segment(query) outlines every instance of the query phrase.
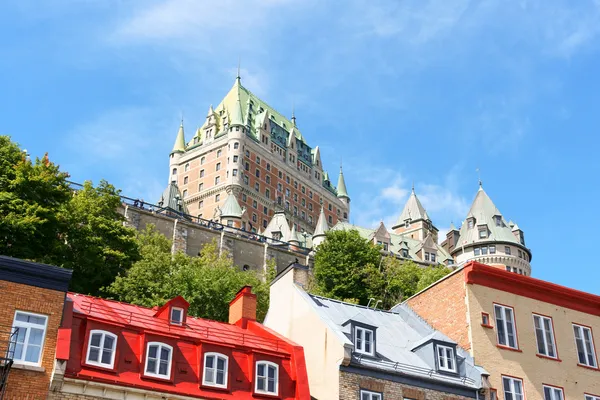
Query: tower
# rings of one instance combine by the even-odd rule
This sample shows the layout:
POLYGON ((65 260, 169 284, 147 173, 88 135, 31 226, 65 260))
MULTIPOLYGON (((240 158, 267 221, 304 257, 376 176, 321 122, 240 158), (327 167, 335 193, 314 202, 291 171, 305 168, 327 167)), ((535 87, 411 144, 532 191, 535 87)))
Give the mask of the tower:
POLYGON ((183 120, 182 120, 176 136, 175 142, 172 150, 170 154, 170 160, 169 164, 170 168, 170 173, 168 183, 177 183, 178 172, 179 163, 182 155, 185 151, 186 146, 184 133, 183 120))
POLYGON ((395 233, 404 235, 413 239, 423 241, 430 235, 435 243, 437 243, 438 237, 438 230, 432 223, 425 209, 422 205, 415 192, 414 185, 413 186, 410 195, 396 223, 392 228, 395 233))
POLYGON ((325 239, 326 233, 329 229, 324 211, 323 205, 321 209, 317 222, 315 230, 312 237, 313 249, 316 249, 325 239))
POLYGON ((340 171, 338 179, 337 188, 337 197, 346 205, 347 211, 344 212, 343 216, 343 220, 348 222, 350 210, 350 198, 347 191, 342 168, 340 164, 340 171))

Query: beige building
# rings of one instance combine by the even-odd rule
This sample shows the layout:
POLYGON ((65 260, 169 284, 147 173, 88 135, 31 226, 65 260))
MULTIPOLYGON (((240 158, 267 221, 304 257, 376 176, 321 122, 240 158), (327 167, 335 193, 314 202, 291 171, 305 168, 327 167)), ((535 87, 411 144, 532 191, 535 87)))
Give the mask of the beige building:
POLYGON ((560 400, 564 399, 591 400, 600 400, 600 373, 596 349, 597 334, 600 330, 600 297, 476 262, 469 263, 406 301, 400 308, 408 306, 432 326, 454 340, 490 373, 490 383, 497 393, 498 398, 509 400, 560 400))
MULTIPOLYGON (((268 105, 243 86, 239 75, 232 88, 216 108, 210 107, 205 120, 188 141, 185 137, 183 123, 180 127, 170 156, 169 185, 174 184, 180 198, 178 210, 206 220, 213 220, 257 234, 265 229, 277 211, 282 212, 289 226, 293 225, 298 235, 307 232, 303 241, 306 248, 306 237, 314 232, 321 208, 325 215, 327 225, 331 226, 340 221, 348 221, 350 210, 350 198, 347 192, 343 175, 340 169, 337 188, 332 182, 322 162, 319 147, 311 147, 298 128, 295 115, 289 119, 268 105), (232 199, 225 202, 231 194, 232 199)), ((289 241, 289 237, 281 237, 282 241, 289 241)), ((163 196, 162 203, 170 201, 163 196)))
POLYGON ((308 267, 295 263, 280 273, 271 285, 269 310, 264 323, 269 328, 303 346, 312 398, 320 400, 388 400, 417 399, 422 400, 481 399, 490 394, 486 371, 475 364, 470 354, 458 346, 456 341, 432 328, 407 307, 401 306, 398 310, 388 311, 347 303, 307 293, 302 287, 308 283, 308 267))

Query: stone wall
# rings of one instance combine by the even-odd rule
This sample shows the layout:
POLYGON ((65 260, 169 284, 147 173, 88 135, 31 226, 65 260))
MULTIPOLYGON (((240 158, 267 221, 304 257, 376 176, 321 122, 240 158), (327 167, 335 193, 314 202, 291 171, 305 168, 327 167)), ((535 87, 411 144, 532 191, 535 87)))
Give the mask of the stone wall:
POLYGON ((340 395, 339 400, 355 400, 360 398, 359 393, 361 389, 382 393, 385 400, 454 400, 471 400, 471 398, 452 394, 440 391, 413 386, 402 383, 370 377, 344 371, 340 371, 340 395))
POLYGON ((157 230, 162 233, 173 242, 172 248, 173 252, 182 251, 191 256, 197 256, 204 245, 216 241, 220 251, 224 251, 232 258, 235 265, 252 270, 264 271, 269 260, 274 260, 278 272, 282 270, 297 259, 299 263, 313 267, 313 257, 293 250, 285 245, 274 245, 243 237, 233 230, 227 231, 227 227, 222 230, 213 229, 190 221, 175 218, 167 215, 129 206, 125 206, 119 211, 125 216, 127 225, 139 230, 144 230, 148 224, 156 225, 157 230))

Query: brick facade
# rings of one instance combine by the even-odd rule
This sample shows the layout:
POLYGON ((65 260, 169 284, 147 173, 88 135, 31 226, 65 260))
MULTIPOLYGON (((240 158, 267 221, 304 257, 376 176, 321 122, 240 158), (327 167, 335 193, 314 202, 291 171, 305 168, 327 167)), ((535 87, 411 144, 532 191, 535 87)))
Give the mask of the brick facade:
POLYGON ((454 274, 419 294, 407 300, 408 305, 418 314, 430 324, 433 328, 442 332, 455 341, 466 350, 471 350, 471 342, 469 336, 469 324, 467 307, 464 277, 462 273, 454 273, 454 274))
POLYGON ((64 292, 36 287, 28 285, 5 281, 0 281, 0 323, 4 325, 12 325, 16 310, 48 315, 48 323, 42 353, 41 367, 29 367, 25 368, 14 364, 9 374, 7 389, 4 400, 31 400, 46 399, 53 370, 58 329, 61 321, 65 294, 64 292))
POLYGON ((383 393, 383 400, 401 400, 405 399, 424 400, 437 400, 472 399, 468 397, 454 395, 434 390, 417 387, 401 383, 370 377, 348 372, 340 371, 339 391, 340 395, 339 400, 356 400, 360 398, 359 393, 361 389, 364 389, 376 392, 383 393))

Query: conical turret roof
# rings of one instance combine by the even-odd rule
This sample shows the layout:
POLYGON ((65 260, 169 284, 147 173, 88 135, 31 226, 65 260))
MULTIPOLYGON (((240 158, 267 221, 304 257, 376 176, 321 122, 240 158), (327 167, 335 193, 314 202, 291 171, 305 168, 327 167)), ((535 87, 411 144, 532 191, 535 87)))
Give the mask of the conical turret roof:
POLYGON ((158 203, 160 205, 165 209, 170 209, 170 210, 186 214, 189 214, 188 210, 186 206, 177 184, 175 182, 171 182, 164 191, 158 203))
POLYGON ((233 126, 244 126, 244 117, 241 104, 240 93, 240 82, 238 78, 233 86, 236 86, 236 95, 237 97, 230 115, 231 120, 230 125, 233 126))
POLYGON ((329 228, 324 211, 324 209, 321 205, 321 208, 319 216, 316 225, 315 230, 313 234, 313 238, 321 236, 325 236, 326 232, 330 229, 329 228))
POLYGON ((295 224, 292 224, 292 228, 288 239, 287 242, 292 243, 299 244, 300 242, 299 238, 298 237, 296 229, 295 224))
POLYGON ((337 186, 338 197, 344 197, 349 199, 349 196, 347 192, 345 181, 343 174, 342 168, 340 165, 340 171, 337 186))
POLYGON ((397 221, 396 226, 404 224, 406 220, 416 221, 419 220, 430 220, 429 216, 416 195, 413 187, 412 191, 408 199, 400 216, 397 221))
POLYGON ((182 122, 179 128, 173 148, 171 154, 178 152, 182 152, 181 153, 185 151, 185 138, 184 133, 183 122, 182 122))
POLYGON ((234 194, 233 193, 229 193, 221 209, 221 218, 241 218, 244 212, 244 211, 240 206, 234 194))

